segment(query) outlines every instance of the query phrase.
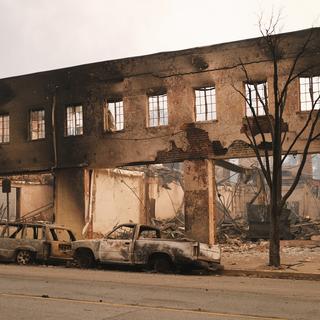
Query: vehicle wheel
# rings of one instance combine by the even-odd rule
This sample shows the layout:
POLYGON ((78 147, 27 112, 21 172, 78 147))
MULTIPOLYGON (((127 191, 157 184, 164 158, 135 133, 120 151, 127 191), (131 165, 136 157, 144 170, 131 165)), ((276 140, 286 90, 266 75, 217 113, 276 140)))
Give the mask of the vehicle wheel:
POLYGON ((21 250, 17 252, 16 258, 16 262, 20 265, 25 265, 32 264, 34 260, 33 253, 27 250, 21 250))
POLYGON ((154 271, 160 273, 168 273, 172 272, 172 263, 169 257, 163 256, 156 256, 158 257, 154 257, 152 261, 152 266, 154 271))
POLYGON ((90 268, 94 267, 95 263, 95 260, 93 255, 92 252, 88 251, 81 251, 76 254, 76 261, 80 268, 90 268))

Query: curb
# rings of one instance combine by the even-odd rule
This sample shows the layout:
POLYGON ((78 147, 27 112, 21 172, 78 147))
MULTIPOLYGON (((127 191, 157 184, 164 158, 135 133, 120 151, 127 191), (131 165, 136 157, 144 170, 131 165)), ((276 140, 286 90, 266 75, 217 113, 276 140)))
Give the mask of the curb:
POLYGON ((217 274, 224 276, 252 277, 259 278, 264 278, 283 279, 306 280, 320 281, 320 274, 302 273, 274 271, 262 271, 250 270, 231 269, 227 270, 222 270, 217 272, 217 274))

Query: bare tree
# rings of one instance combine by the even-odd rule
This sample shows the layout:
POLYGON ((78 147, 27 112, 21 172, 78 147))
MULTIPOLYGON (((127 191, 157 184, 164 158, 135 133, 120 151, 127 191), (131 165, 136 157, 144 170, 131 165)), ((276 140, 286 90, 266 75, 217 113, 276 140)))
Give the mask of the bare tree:
POLYGON ((250 76, 248 65, 240 60, 240 67, 244 73, 246 84, 246 93, 234 87, 237 92, 243 97, 251 114, 246 116, 243 122, 242 131, 246 136, 257 158, 270 191, 269 213, 270 217, 270 235, 269 266, 280 267, 280 215, 288 199, 295 189, 298 183, 307 158, 310 146, 320 135, 317 131, 320 109, 320 94, 315 92, 312 80, 316 65, 312 63, 308 64, 310 49, 314 44, 314 29, 310 29, 300 46, 293 54, 284 54, 282 42, 283 36, 277 33, 278 18, 271 18, 268 26, 263 26, 260 19, 259 26, 262 37, 261 43, 272 66, 272 81, 273 89, 269 98, 266 84, 256 83, 250 76), (306 76, 310 77, 309 86, 310 106, 307 119, 294 138, 290 140, 287 136, 288 126, 284 121, 284 113, 287 107, 288 90, 296 80, 306 76), (283 194, 282 185, 282 167, 285 160, 289 155, 296 151, 296 144, 302 136, 305 143, 301 151, 302 158, 295 177, 287 192, 283 194), (280 67, 283 61, 290 62, 284 78, 280 67))

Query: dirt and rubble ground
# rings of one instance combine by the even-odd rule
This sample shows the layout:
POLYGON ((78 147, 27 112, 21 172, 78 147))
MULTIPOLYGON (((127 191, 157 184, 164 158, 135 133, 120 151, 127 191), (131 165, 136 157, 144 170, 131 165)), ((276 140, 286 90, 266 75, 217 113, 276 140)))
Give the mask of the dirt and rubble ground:
MULTIPOLYGON (((222 263, 226 270, 271 270, 276 271, 268 266, 269 242, 267 241, 250 242, 248 241, 244 242, 237 239, 229 239, 227 243, 221 244, 222 250, 222 263)), ((320 240, 283 240, 281 243, 281 269, 277 271, 282 272, 320 274, 320 240)))

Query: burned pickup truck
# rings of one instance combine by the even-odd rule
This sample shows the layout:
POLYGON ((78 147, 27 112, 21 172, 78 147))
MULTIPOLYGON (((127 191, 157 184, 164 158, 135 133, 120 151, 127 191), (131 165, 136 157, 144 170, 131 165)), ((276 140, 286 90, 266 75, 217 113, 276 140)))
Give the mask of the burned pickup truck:
POLYGON ((44 223, 20 223, 0 223, 0 261, 14 261, 22 265, 30 264, 36 261, 40 261, 44 262, 51 261, 67 261, 72 260, 71 242, 76 240, 74 235, 71 230, 63 227, 44 223))
POLYGON ((152 226, 136 224, 122 224, 106 235, 103 239, 87 240, 81 240, 73 242, 72 245, 74 256, 80 267, 85 268, 93 267, 95 263, 112 264, 144 265, 158 272, 166 273, 178 267, 182 268, 186 267, 199 268, 203 268, 215 270, 219 267, 220 261, 220 247, 216 245, 210 245, 186 239, 177 240, 169 239, 162 239, 160 231, 158 228, 152 226))

